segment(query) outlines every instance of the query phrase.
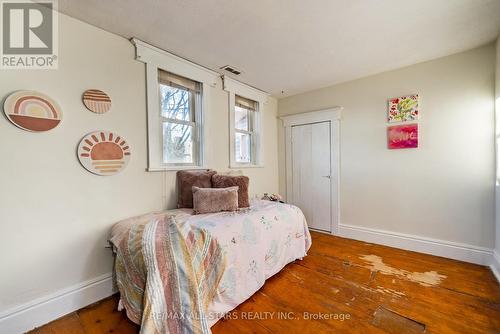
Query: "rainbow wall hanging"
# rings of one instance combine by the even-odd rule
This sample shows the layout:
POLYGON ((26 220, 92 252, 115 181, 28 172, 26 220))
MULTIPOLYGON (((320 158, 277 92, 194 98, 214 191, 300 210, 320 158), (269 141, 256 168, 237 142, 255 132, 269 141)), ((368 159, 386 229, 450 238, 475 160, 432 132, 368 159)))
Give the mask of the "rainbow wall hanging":
POLYGON ((107 176, 116 174, 125 168, 129 161, 131 153, 130 148, 125 139, 119 135, 115 133, 107 131, 96 131, 86 135, 81 141, 78 147, 78 157, 83 167, 94 174, 107 176))
POLYGON ((111 100, 109 96, 104 92, 100 90, 94 89, 90 89, 85 91, 82 98, 85 106, 91 111, 98 114, 102 114, 108 112, 111 107, 111 100))
POLYGON ((60 108, 56 102, 49 97, 41 93, 33 91, 17 91, 8 96, 4 103, 4 111, 8 119, 15 125, 24 130, 36 132, 42 132, 50 130, 59 125, 62 119, 62 113, 60 108))

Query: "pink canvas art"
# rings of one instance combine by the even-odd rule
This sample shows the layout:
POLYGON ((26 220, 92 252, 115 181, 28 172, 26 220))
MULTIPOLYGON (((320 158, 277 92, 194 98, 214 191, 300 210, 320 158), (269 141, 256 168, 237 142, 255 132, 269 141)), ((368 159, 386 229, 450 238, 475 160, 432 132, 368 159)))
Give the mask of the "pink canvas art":
POLYGON ((388 149, 393 149, 418 148, 418 124, 410 124, 406 125, 400 125, 390 126, 387 128, 388 144, 388 149))

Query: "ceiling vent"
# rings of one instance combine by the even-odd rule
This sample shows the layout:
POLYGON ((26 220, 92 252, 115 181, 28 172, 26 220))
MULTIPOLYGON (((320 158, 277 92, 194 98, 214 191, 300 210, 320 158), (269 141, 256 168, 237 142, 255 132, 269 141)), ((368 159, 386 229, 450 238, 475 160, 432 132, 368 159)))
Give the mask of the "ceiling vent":
POLYGON ((236 75, 240 75, 241 73, 241 71, 231 66, 227 65, 220 68, 221 69, 228 72, 233 74, 236 75))

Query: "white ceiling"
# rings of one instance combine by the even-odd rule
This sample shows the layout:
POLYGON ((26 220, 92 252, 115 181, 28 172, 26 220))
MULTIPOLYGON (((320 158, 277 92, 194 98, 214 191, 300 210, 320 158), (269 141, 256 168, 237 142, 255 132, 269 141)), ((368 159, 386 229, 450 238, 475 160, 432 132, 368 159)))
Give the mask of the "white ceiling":
POLYGON ((127 38, 135 37, 214 70, 229 64, 244 72, 236 79, 271 93, 277 97, 286 96, 444 56, 483 45, 494 40, 500 32, 500 0, 211 0, 59 0, 59 10, 71 16, 127 38))

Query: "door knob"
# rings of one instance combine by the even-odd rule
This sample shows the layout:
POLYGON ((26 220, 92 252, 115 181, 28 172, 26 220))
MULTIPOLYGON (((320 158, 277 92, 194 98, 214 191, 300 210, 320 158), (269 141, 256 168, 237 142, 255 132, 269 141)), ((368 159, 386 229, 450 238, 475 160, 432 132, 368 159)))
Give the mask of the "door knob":
POLYGON ((326 176, 322 176, 322 177, 330 179, 332 177, 329 175, 324 175, 326 176))

